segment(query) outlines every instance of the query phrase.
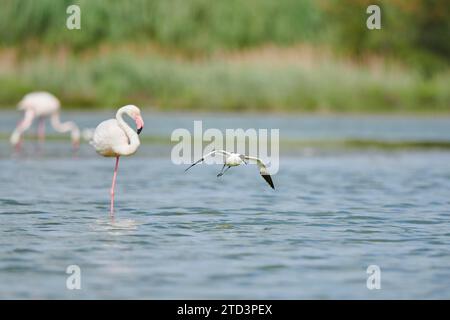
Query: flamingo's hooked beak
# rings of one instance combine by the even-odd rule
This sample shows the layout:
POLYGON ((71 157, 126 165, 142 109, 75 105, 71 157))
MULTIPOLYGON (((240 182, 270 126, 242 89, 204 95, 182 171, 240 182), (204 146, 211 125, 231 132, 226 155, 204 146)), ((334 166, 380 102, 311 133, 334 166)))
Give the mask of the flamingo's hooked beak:
POLYGON ((135 119, 137 130, 137 134, 140 134, 144 126, 144 122, 141 116, 139 114, 138 117, 137 115, 135 119))

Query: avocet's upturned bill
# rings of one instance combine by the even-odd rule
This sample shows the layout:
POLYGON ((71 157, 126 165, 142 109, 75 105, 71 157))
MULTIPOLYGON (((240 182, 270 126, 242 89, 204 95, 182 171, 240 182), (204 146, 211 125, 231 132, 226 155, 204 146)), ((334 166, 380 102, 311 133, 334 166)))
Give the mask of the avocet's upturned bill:
POLYGON ((221 170, 217 176, 218 177, 222 176, 226 171, 232 167, 238 166, 243 163, 247 164, 247 161, 255 161, 259 169, 260 174, 264 179, 268 183, 272 189, 275 189, 272 179, 267 170, 266 166, 259 158, 245 155, 242 155, 237 153, 233 153, 222 150, 213 150, 213 151, 205 155, 199 160, 194 163, 185 170, 186 171, 195 165, 205 160, 205 158, 217 153, 224 155, 224 164, 221 170))
POLYGON ((45 119, 50 117, 51 124, 55 131, 62 133, 71 131, 71 137, 74 150, 78 149, 80 140, 80 130, 74 122, 70 121, 61 123, 59 116, 60 110, 60 101, 53 95, 47 92, 33 92, 24 96, 18 105, 18 110, 24 111, 24 118, 19 123, 13 132, 10 138, 11 144, 18 150, 20 147, 24 132, 30 128, 35 118, 39 118, 39 125, 38 134, 40 142, 44 141, 45 135, 45 119))
POLYGON ((117 111, 115 119, 106 120, 100 123, 94 131, 91 143, 99 154, 105 157, 116 157, 116 161, 110 193, 111 197, 110 208, 110 213, 112 217, 114 213, 114 193, 119 161, 119 156, 129 156, 135 153, 140 145, 139 135, 144 125, 139 108, 133 105, 128 105, 123 107, 122 107, 117 111), (131 128, 123 119, 123 114, 126 114, 134 120, 136 124, 136 131, 131 128))

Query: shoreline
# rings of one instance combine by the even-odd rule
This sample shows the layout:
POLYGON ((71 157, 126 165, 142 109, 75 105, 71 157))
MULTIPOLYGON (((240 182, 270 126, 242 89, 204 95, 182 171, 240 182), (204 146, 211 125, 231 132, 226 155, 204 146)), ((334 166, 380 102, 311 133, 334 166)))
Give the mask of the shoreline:
MULTIPOLYGON (((341 139, 296 139, 290 138, 280 139, 280 149, 299 150, 303 149, 306 150, 313 148, 320 150, 374 150, 389 151, 412 150, 437 150, 450 151, 450 136, 448 140, 398 140, 376 139, 359 139, 355 138, 341 139)), ((144 135, 140 137, 142 145, 173 145, 177 143, 170 140, 170 136, 144 135)), ((54 142, 63 141, 69 141, 71 138, 65 135, 53 134, 48 134, 45 140, 54 142)), ((38 138, 36 134, 28 134, 25 140, 30 141, 37 142, 38 138)), ((4 133, 0 133, 0 142, 7 142, 9 138, 9 134, 4 133)), ((88 141, 82 141, 82 143, 88 144, 88 141)), ((205 147, 209 143, 203 142, 205 147)))

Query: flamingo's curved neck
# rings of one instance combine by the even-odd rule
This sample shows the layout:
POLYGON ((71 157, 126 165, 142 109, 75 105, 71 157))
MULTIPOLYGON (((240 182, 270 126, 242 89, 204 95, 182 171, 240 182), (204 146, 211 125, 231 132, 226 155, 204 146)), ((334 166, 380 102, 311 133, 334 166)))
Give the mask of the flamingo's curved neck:
POLYGON ((120 128, 124 131, 127 136, 129 140, 129 144, 125 146, 121 146, 120 149, 121 147, 120 153, 123 155, 129 155, 135 153, 140 144, 139 136, 138 135, 135 130, 134 130, 125 122, 123 118, 123 113, 124 115, 125 111, 123 108, 119 109, 116 115, 116 119, 120 128))
POLYGON ((51 122, 52 126, 57 132, 64 133, 70 131, 71 131, 71 138, 74 143, 78 142, 80 138, 80 131, 78 127, 74 122, 70 121, 62 123, 61 122, 59 116, 59 112, 56 112, 52 114, 51 118, 51 122))

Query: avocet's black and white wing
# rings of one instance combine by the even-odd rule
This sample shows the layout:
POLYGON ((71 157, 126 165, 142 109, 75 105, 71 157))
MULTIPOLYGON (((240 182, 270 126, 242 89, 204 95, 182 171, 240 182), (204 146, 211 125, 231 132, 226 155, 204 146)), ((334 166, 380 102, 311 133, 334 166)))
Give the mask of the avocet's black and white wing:
POLYGON ((199 160, 195 162, 186 169, 185 168, 185 172, 195 165, 202 162, 203 161, 208 157, 214 154, 218 153, 224 155, 228 156, 232 153, 222 150, 214 150, 205 155, 199 160))
POLYGON ((248 156, 244 155, 243 158, 247 160, 251 160, 256 161, 258 167, 260 172, 260 174, 264 179, 270 186, 273 189, 275 189, 272 179, 267 170, 266 166, 262 161, 262 160, 256 157, 248 156))

